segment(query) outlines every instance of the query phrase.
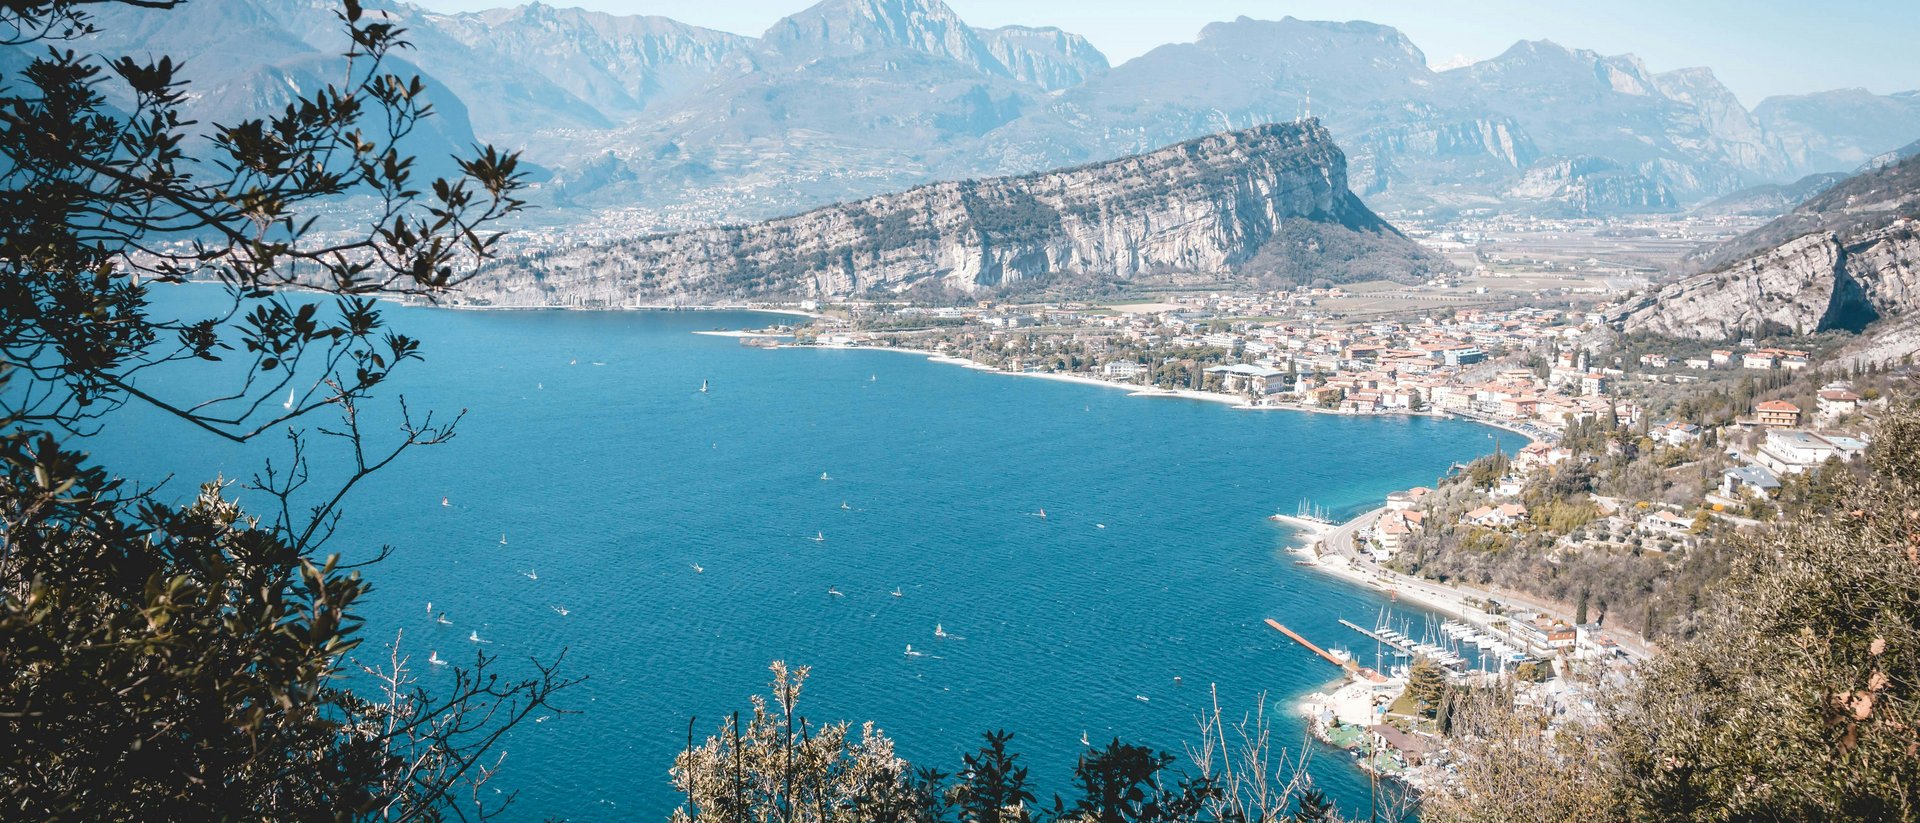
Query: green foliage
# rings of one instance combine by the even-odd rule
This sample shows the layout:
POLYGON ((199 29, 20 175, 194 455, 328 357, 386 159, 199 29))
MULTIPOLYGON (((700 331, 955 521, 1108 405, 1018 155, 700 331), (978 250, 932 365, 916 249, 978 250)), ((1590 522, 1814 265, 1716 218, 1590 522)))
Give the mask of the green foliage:
MULTIPOLYGON (((487 656, 450 672, 452 687, 432 696, 420 689, 396 640, 383 661, 361 661, 356 609, 369 584, 321 547, 330 539, 350 489, 411 447, 445 442, 454 426, 400 412, 394 444, 369 441, 357 408, 403 364, 420 359, 416 341, 384 330, 371 293, 435 295, 460 284, 495 248, 494 222, 522 207, 516 156, 481 146, 452 179, 418 180, 397 145, 430 114, 421 81, 386 71, 404 32, 350 0, 338 12, 350 48, 340 84, 310 90, 279 113, 196 130, 181 112, 190 95, 178 62, 166 56, 116 57, 54 47, 94 32, 88 2, 9 3, 0 14, 21 57, 0 80, 0 520, 0 816, 25 819, 433 819, 494 813, 477 790, 491 772, 481 758, 501 735, 569 683, 547 668, 521 681, 494 674, 487 656), (216 481, 183 507, 132 488, 59 442, 58 435, 100 432, 125 403, 144 403, 214 436, 241 443, 269 431, 290 433, 291 460, 266 467, 242 486, 267 502, 263 518, 246 515, 216 481), (225 284, 230 302, 216 317, 173 323, 149 315, 146 284, 194 278, 225 284), (220 360, 235 382, 214 397, 163 396, 169 381, 135 382, 149 368, 184 368, 220 360), (323 431, 351 454, 339 483, 310 471, 304 435, 288 425, 318 411, 337 418, 323 431), (374 209, 369 222, 316 239, 308 229, 350 194, 374 209), (276 293, 289 286, 329 293, 333 301, 291 301, 276 293), (370 688, 348 692, 342 672, 358 667, 370 688)), ((128 0, 118 4, 165 15, 169 0, 128 0)))
POLYGON ((1420 714, 1432 718, 1446 696, 1447 686, 1445 670, 1431 660, 1423 657, 1415 660, 1409 671, 1406 693, 1415 703, 1420 714))
MULTIPOLYGON (((1264 748, 1267 733, 1262 725, 1243 725, 1233 731, 1245 735, 1237 752, 1221 748, 1226 730, 1216 715, 1202 720, 1207 739, 1194 751, 1201 767, 1198 775, 1171 774, 1173 755, 1115 741, 1085 752, 1074 767, 1072 799, 1055 796, 1049 804, 1038 803, 1027 769, 1011 746, 1013 734, 986 732, 981 748, 962 756, 962 767, 953 775, 926 768, 915 770, 894 752, 894 743, 868 723, 855 736, 847 723, 814 724, 795 710, 808 670, 774 663, 771 699, 754 696, 752 717, 743 724, 738 714, 724 723, 718 734, 680 754, 671 772, 675 787, 688 797, 672 818, 683 823, 701 819, 763 823, 818 823, 868 821, 991 823, 1200 823, 1280 820, 1294 795, 1293 787, 1273 787, 1264 782, 1273 773, 1264 748), (1230 766, 1216 775, 1214 765, 1230 756, 1230 766)), ((1322 795, 1302 795, 1300 808, 1316 815, 1302 819, 1335 820, 1322 795)))
POLYGON ((1337 820, 1332 804, 1319 790, 1309 788, 1302 793, 1291 819, 1294 823, 1330 823, 1337 820))
MULTIPOLYGON (((1920 408, 1907 406, 1888 416, 1874 436, 1865 476, 1839 490, 1832 508, 1803 514, 1749 536, 1707 541, 1739 558, 1702 608, 1699 634, 1650 662, 1597 728, 1572 727, 1558 732, 1606 741, 1586 758, 1595 767, 1534 782, 1543 793, 1609 797, 1612 816, 1624 820, 1804 820, 1875 821, 1920 819, 1920 637, 1920 408)), ((1509 819, 1510 800, 1491 788, 1451 799, 1439 820, 1509 819)), ((1539 733, 1509 728, 1486 738, 1489 764, 1538 745, 1539 733)))

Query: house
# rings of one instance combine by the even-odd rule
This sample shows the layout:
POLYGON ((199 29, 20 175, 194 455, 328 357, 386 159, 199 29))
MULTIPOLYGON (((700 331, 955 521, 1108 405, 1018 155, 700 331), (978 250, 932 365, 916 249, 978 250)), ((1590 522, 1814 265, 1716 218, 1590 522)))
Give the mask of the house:
POLYGON ((1467 513, 1463 519, 1467 524, 1488 528, 1509 528, 1527 517, 1528 510, 1525 505, 1517 503, 1508 503, 1497 506, 1482 506, 1467 513))
POLYGON ((1693 523, 1692 519, 1672 512, 1658 511, 1642 519, 1641 526, 1643 530, 1653 535, 1684 539, 1690 537, 1693 523))
POLYGON ((1763 496, 1779 488, 1781 483, 1776 474, 1765 466, 1749 465, 1726 469, 1722 474, 1720 489, 1722 496, 1738 498, 1750 491, 1756 491, 1763 496))
POLYGON ((1654 439, 1672 446, 1680 447, 1699 440, 1705 431, 1700 426, 1682 421, 1673 421, 1655 430, 1652 434, 1654 439))
POLYGON ((1581 393, 1588 396, 1599 396, 1607 393, 1607 377, 1603 374, 1591 372, 1582 376, 1580 380, 1581 393))
POLYGON ((1713 350, 1709 356, 1709 362, 1714 366, 1724 366, 1730 363, 1733 355, 1730 350, 1713 350))
POLYGON ((1684 361, 1686 368, 1693 370, 1708 370, 1712 368, 1712 364, 1710 360, 1706 358, 1689 358, 1684 361))
POLYGON ((1777 365, 1777 357, 1769 350, 1756 350, 1743 353, 1742 358, 1742 367, 1746 369, 1761 370, 1771 370, 1777 365))
POLYGON ((1228 366, 1213 366, 1204 370, 1209 374, 1219 374, 1226 391, 1262 395, 1281 392, 1287 388, 1287 372, 1251 364, 1235 364, 1228 366))
POLYGON ((1367 728, 1376 751, 1389 750, 1398 753, 1401 759, 1410 767, 1419 766, 1424 760, 1427 750, 1426 741, 1420 737, 1386 724, 1378 724, 1367 728))
POLYGON ((1792 428, 1799 425, 1801 411, 1797 405, 1784 401, 1775 400, 1759 403, 1754 408, 1756 421, 1760 426, 1772 428, 1792 428))
POLYGON ((1471 345, 1446 346, 1431 352, 1431 356, 1436 360, 1450 366, 1459 366, 1475 364, 1485 360, 1485 353, 1479 347, 1471 345))
POLYGON ((1562 650, 1572 648, 1578 643, 1580 634, 1578 627, 1556 622, 1553 626, 1549 627, 1546 632, 1547 645, 1553 648, 1562 650))
POLYGON ((1146 371, 1146 366, 1140 363, 1131 361, 1115 361, 1104 364, 1102 369, 1104 376, 1109 378, 1128 379, 1134 379, 1146 371))
POLYGON ((1853 392, 1845 389, 1827 389, 1819 392, 1817 396, 1817 415, 1821 420, 1832 421, 1857 410, 1862 398, 1853 392))
POLYGON ((1865 443, 1854 438, 1828 437, 1801 430, 1776 429, 1769 432, 1756 453, 1756 460, 1762 465, 1778 474, 1797 474, 1818 467, 1834 457, 1845 461, 1857 455, 1864 449, 1865 443))

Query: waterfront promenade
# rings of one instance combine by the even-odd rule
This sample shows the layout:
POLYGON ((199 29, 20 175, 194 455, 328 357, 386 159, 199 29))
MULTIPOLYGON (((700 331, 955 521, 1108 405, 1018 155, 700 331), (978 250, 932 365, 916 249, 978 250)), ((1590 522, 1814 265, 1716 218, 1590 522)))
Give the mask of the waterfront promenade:
MULTIPOLYGON (((1454 582, 1439 583, 1384 568, 1361 553, 1357 545, 1357 535, 1371 526, 1388 510, 1382 506, 1339 524, 1323 524, 1295 518, 1282 518, 1283 522, 1307 532, 1310 537, 1305 549, 1313 558, 1313 566, 1330 574, 1416 601, 1449 615, 1474 622, 1482 622, 1488 612, 1468 601, 1496 601, 1513 610, 1572 615, 1571 606, 1501 589, 1454 582)), ((1645 660, 1656 648, 1637 634, 1615 627, 1607 627, 1606 631, 1631 658, 1645 660)))

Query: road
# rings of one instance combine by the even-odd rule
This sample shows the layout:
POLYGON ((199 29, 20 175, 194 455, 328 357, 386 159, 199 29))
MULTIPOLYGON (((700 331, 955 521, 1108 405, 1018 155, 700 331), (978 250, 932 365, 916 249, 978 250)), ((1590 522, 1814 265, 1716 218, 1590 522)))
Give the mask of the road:
MULTIPOLYGON (((1481 610, 1470 608, 1464 601, 1468 596, 1483 601, 1497 601, 1510 610, 1532 611, 1555 615, 1572 615, 1567 604, 1552 603, 1508 590, 1453 583, 1442 584, 1383 568, 1356 550, 1355 537, 1359 532, 1372 526, 1385 512, 1385 507, 1369 511, 1326 532, 1321 537, 1319 554, 1343 558, 1372 585, 1441 605, 1442 610, 1464 615, 1468 610, 1481 615, 1481 610)), ((1650 644, 1636 634, 1611 627, 1607 631, 1630 657, 1644 660, 1653 653, 1650 644)))

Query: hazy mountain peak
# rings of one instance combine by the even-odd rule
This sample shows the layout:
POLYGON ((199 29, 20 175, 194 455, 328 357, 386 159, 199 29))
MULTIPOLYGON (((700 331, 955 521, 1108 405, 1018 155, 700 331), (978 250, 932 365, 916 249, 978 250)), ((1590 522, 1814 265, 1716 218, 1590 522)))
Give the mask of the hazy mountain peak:
POLYGON ((1214 22, 1202 28, 1200 43, 1222 46, 1246 46, 1261 42, 1291 44, 1299 48, 1316 49, 1366 49, 1375 60, 1386 57, 1389 63, 1415 65, 1425 71, 1427 57, 1406 35, 1394 27, 1365 21, 1331 21, 1309 20, 1286 16, 1277 21, 1256 19, 1242 15, 1230 22, 1214 22))
POLYGON ((1072 87, 1108 70, 1108 58, 1082 36, 1053 27, 1034 27, 1009 25, 993 29, 974 29, 976 33, 1013 77, 1051 91, 1072 87))
POLYGON ((825 0, 813 6, 777 21, 761 38, 762 46, 771 53, 796 61, 896 48, 916 50, 984 68, 998 65, 981 38, 944 3, 937 0, 825 0))

